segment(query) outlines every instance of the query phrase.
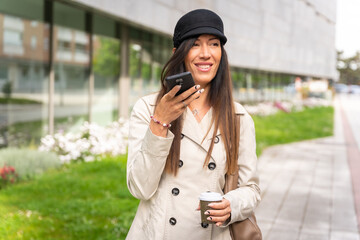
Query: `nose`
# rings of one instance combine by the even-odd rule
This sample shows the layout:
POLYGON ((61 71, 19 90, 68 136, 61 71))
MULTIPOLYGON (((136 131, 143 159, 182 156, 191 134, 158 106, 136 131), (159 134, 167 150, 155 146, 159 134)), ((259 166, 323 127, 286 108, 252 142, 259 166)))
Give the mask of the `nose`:
POLYGON ((200 46, 202 47, 201 48, 200 57, 203 58, 208 58, 210 57, 210 53, 208 45, 204 44, 200 46))

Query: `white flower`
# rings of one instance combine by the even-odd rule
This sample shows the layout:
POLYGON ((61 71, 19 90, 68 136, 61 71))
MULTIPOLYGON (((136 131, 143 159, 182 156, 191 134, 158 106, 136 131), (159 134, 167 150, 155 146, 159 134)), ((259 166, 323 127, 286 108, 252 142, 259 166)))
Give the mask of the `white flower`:
POLYGON ((85 161, 92 161, 99 157, 107 155, 114 156, 126 153, 129 123, 124 119, 119 119, 119 120, 111 123, 107 126, 103 127, 95 123, 84 122, 80 129, 80 133, 71 133, 57 132, 54 136, 48 135, 42 138, 39 150, 44 151, 53 151, 57 153, 63 163, 68 163, 72 161, 76 161, 81 159, 85 161))

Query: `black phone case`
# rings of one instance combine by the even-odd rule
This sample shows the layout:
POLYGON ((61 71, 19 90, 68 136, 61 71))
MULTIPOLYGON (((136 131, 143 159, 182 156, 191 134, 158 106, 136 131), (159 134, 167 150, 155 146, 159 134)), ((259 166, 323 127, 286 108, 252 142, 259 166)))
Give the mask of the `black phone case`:
POLYGON ((181 85, 181 89, 176 93, 176 96, 182 93, 195 85, 194 81, 190 72, 185 72, 181 73, 166 77, 166 81, 167 91, 168 93, 174 86, 178 85, 181 85))

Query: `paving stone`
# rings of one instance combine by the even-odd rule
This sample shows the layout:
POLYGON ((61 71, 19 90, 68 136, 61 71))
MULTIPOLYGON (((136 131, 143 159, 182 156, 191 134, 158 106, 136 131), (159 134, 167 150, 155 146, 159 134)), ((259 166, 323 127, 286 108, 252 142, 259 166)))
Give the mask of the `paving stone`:
POLYGON ((359 233, 357 232, 346 232, 336 231, 332 231, 330 235, 330 240, 360 240, 359 233))

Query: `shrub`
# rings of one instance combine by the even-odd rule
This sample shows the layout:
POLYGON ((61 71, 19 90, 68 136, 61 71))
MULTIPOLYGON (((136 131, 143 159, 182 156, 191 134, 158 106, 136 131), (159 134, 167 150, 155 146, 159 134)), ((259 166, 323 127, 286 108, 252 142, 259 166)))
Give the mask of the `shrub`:
POLYGON ((54 168, 59 167, 61 163, 58 157, 54 153, 44 152, 40 152, 36 150, 25 149, 11 148, 8 148, 0 150, 0 166, 11 166, 16 169, 17 174, 18 174, 20 179, 24 180, 25 179, 30 179, 37 175, 42 173, 46 170, 50 168, 54 168))
POLYGON ((11 81, 10 83, 9 81, 5 83, 2 88, 2 91, 7 99, 9 99, 11 96, 12 90, 12 86, 11 81))
POLYGON ((0 169, 0 189, 4 187, 8 184, 17 182, 18 178, 18 176, 16 172, 15 173, 15 168, 11 166, 5 166, 1 168, 0 169))

